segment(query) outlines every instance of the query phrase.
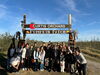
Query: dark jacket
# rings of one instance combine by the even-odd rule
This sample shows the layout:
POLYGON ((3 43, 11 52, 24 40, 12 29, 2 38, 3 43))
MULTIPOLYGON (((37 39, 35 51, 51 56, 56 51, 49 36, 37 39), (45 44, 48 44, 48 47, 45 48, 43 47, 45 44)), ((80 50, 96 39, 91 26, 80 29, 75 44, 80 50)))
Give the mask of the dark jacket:
POLYGON ((64 52, 60 52, 60 61, 65 61, 65 57, 64 52), (61 53, 62 53, 62 54, 61 55, 61 53))
POLYGON ((76 60, 76 57, 72 54, 66 54, 65 56, 65 60, 66 62, 71 64, 75 64, 76 60))
POLYGON ((60 60, 60 50, 56 49, 58 50, 53 50, 52 54, 52 58, 55 59, 60 60))
POLYGON ((46 53, 45 54, 45 58, 52 58, 52 53, 53 49, 50 47, 51 48, 47 48, 45 51, 46 53))
POLYGON ((8 58, 12 58, 15 54, 16 52, 16 48, 13 55, 11 57, 10 54, 11 47, 10 49, 9 47, 8 52, 7 54, 8 58))
POLYGON ((31 54, 31 53, 30 49, 26 49, 26 58, 30 58, 31 54))

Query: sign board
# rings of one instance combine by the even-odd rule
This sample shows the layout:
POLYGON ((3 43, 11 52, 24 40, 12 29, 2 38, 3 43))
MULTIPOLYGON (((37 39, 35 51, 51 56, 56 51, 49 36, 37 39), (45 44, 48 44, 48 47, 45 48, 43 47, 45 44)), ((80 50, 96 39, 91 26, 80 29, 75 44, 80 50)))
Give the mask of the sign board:
POLYGON ((71 26, 72 25, 64 24, 26 24, 22 27, 26 28, 30 28, 32 29, 39 28, 70 28, 71 26))
POLYGON ((25 33, 28 34, 67 34, 71 31, 67 30, 25 30, 25 33))

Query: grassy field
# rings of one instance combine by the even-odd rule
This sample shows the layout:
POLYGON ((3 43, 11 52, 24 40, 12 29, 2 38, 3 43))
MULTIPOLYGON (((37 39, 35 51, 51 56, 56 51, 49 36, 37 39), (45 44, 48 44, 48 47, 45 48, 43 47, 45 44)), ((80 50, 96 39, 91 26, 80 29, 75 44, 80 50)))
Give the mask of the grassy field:
POLYGON ((84 50, 86 49, 81 49, 81 50, 85 55, 87 58, 88 59, 98 62, 100 62, 100 59, 99 61, 100 57, 100 50, 94 49, 90 49, 84 50))

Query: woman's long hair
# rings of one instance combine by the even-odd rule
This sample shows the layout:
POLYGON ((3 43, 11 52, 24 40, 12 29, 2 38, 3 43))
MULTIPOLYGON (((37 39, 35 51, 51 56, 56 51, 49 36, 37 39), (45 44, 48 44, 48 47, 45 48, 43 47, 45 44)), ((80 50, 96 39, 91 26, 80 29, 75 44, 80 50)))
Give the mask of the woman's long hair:
POLYGON ((44 50, 43 46, 41 46, 40 49, 41 54, 43 54, 44 50))

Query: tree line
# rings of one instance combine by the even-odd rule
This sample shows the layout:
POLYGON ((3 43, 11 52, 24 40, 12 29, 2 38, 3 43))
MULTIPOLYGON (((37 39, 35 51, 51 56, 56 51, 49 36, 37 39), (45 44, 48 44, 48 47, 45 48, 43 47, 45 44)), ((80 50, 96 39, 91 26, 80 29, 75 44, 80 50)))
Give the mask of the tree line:
MULTIPOLYGON (((100 41, 97 39, 99 38, 95 39, 94 41, 94 39, 90 41, 80 41, 76 42, 76 46, 78 46, 82 49, 96 49, 95 52, 100 52, 97 50, 100 50, 100 41)), ((0 34, 0 51, 7 51, 12 41, 13 36, 9 33, 5 32, 7 33, 0 34)), ((40 44, 39 45, 43 43, 42 41, 33 40, 27 39, 26 41, 31 44, 32 44, 36 42, 38 43, 36 44, 40 44)))

